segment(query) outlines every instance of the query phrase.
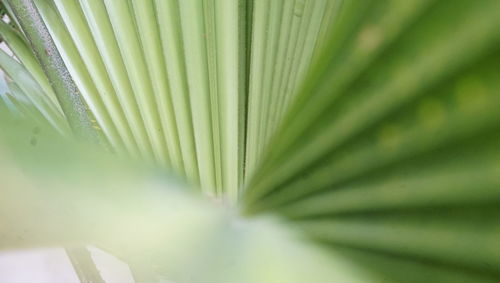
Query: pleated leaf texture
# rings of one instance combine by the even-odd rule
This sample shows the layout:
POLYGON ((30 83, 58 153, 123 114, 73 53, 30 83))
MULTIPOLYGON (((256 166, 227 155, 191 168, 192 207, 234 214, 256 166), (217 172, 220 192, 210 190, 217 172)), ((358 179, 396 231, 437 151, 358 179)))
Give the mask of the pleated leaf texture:
MULTIPOLYGON (((182 280, 200 282, 303 282, 394 282, 499 282, 500 272, 500 1, 494 0, 175 0, 11 0, 3 2, 6 21, 0 23, 0 36, 10 49, 0 52, 0 63, 8 89, 1 96, 6 107, 14 116, 44 124, 62 144, 78 138, 101 137, 97 146, 105 148, 113 162, 144 163, 160 172, 172 172, 187 191, 199 191, 210 200, 178 200, 176 195, 160 198, 186 215, 189 232, 201 234, 187 240, 177 232, 178 252, 161 254, 161 261, 168 265, 164 257, 186 252, 183 265, 208 257, 231 258, 231 252, 247 260, 233 271, 209 273, 207 269, 224 270, 223 262, 207 263, 200 273, 204 279, 179 276, 182 280), (221 228, 218 211, 193 221, 187 208, 203 211, 214 200, 235 211, 229 218, 245 222, 243 232, 229 232, 221 228), (279 246, 284 254, 268 261, 276 266, 272 276, 257 261, 279 246), (305 241, 283 240, 274 229, 296 232, 305 241), (203 252, 190 246, 192 242, 212 247, 203 252), (258 224, 264 217, 278 218, 278 223, 258 224), (244 232, 266 240, 239 239, 244 232), (31 3, 37 17, 20 8, 31 3), (213 240, 214 230, 223 237, 213 240), (62 63, 51 69, 50 62, 62 63), (309 269, 297 275, 296 269, 309 269)), ((164 229, 188 229, 170 218, 164 229)), ((140 196, 137 215, 156 218, 138 209, 149 206, 140 196)), ((190 267, 176 269, 171 266, 161 272, 184 274, 190 267)), ((2 136, 16 136, 14 128, 5 126, 2 136)), ((130 243, 125 241, 110 250, 122 251, 130 243)), ((93 164, 76 156, 85 169, 93 164)), ((120 193, 104 191, 104 200, 120 193)), ((146 246, 151 249, 163 244, 156 240, 146 246)), ((54 237, 58 244, 69 239, 54 237)), ((166 244, 171 252, 176 243, 166 244)), ((101 244, 113 246, 112 239, 101 244)), ((28 178, 41 178, 35 173, 28 178)))

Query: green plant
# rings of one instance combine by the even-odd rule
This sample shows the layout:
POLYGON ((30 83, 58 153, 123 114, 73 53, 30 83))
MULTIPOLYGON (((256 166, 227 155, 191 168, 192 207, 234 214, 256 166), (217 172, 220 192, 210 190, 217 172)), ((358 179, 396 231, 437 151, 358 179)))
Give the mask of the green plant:
POLYGON ((106 0, 8 0, 4 5, 14 24, 0 23, 0 34, 17 58, 0 51, 0 65, 8 77, 9 93, 3 95, 12 112, 32 118, 22 120, 3 113, 2 143, 8 155, 0 160, 2 181, 0 217, 7 225, 0 226, 0 248, 42 244, 93 243, 154 274, 164 274, 173 280, 203 282, 491 282, 500 278, 500 134, 500 68, 500 1, 366 0, 167 0, 122 1, 106 0), (68 140, 72 132, 91 144, 77 145, 68 140), (172 176, 158 178, 150 175, 155 172, 172 172, 172 176), (204 200, 188 192, 196 188, 203 192, 204 200))

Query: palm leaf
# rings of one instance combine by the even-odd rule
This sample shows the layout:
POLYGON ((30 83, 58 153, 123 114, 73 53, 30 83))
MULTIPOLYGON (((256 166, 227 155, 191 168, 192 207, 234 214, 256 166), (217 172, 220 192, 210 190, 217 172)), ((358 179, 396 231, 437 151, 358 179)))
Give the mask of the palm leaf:
POLYGON ((146 266, 150 274, 165 274, 169 279, 199 282, 380 282, 494 282, 500 275, 499 223, 500 177, 499 127, 500 85, 500 2, 493 0, 424 1, 312 0, 189 0, 177 1, 11 0, 6 3, 19 25, 0 24, 0 32, 18 60, 0 52, 0 65, 12 82, 9 103, 32 118, 27 122, 5 117, 2 147, 13 157, 2 159, 7 188, 2 191, 2 218, 7 224, 2 248, 47 244, 92 243, 116 254, 134 266, 146 266), (114 154, 93 147, 77 146, 53 133, 36 142, 38 149, 23 141, 34 123, 65 132, 65 124, 86 129, 80 136, 102 135, 114 154), (43 25, 36 26, 21 7, 34 4, 43 25), (229 211, 191 193, 192 188, 229 207, 229 211), (57 88, 57 82, 66 71, 73 87, 57 88), (50 60, 60 60, 60 74, 48 70, 50 60), (39 45, 44 27, 50 34, 44 48, 39 45), (174 172, 158 180, 150 171, 174 172), (65 158, 51 158, 55 150, 65 149, 65 158), (15 236, 25 230, 37 231, 17 241, 15 236), (67 95, 80 99, 82 104, 68 103, 67 95), (55 50, 46 57, 40 56, 47 46, 55 50), (37 216, 47 220, 44 225, 36 225, 37 216), (137 165, 119 166, 119 159, 137 165), (72 117, 84 108, 86 116, 72 117), (228 271, 227 262, 236 262, 228 271), (34 160, 44 160, 42 168, 34 160), (31 187, 21 180, 31 180, 31 187))

